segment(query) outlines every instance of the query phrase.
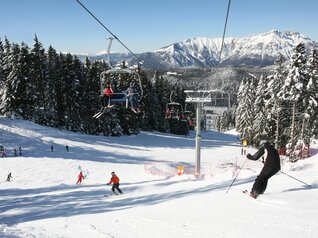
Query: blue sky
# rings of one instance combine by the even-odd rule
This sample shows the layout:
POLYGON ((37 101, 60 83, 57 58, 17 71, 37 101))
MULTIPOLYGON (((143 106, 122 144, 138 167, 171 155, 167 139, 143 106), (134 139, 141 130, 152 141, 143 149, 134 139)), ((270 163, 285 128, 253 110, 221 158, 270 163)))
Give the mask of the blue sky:
MULTIPOLYGON (((222 37, 228 0, 111 0, 80 0, 92 13, 134 53, 150 51, 190 38, 198 36, 203 37, 222 37)), ((106 39, 110 34, 106 31, 74 0, 0 0, 0 36, 2 40, 6 36, 12 42, 17 43, 26 42, 31 48, 35 33, 46 49, 50 44, 58 51, 77 53, 86 53, 93 54, 107 49, 108 43, 106 39)), ((276 29, 282 31, 287 30, 296 31, 318 42, 318 0, 232 0, 226 35, 228 37, 239 37, 250 36, 276 29)), ((118 43, 114 41, 112 51, 122 52, 128 51, 118 43)))

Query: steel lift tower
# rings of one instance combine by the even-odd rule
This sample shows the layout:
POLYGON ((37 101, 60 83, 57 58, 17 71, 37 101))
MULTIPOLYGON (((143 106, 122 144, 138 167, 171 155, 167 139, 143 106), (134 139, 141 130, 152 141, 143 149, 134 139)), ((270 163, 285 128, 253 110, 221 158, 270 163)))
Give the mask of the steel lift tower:
POLYGON ((195 176, 199 176, 200 174, 200 163, 201 157, 200 159, 201 151, 201 121, 200 123, 201 117, 201 112, 202 104, 206 102, 211 102, 211 95, 212 91, 210 90, 185 90, 186 98, 186 102, 191 103, 195 103, 196 105, 196 135, 195 139, 196 155, 195 176))

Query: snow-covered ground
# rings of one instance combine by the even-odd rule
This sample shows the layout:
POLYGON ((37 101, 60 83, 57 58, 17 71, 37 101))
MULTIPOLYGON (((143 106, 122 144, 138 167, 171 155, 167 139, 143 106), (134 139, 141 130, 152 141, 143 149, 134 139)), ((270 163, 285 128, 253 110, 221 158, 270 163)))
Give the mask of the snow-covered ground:
MULTIPOLYGON (((202 132, 201 170, 202 176, 197 180, 193 175, 195 160, 195 135, 193 131, 188 138, 155 132, 141 132, 138 136, 108 137, 92 136, 69 132, 40 126, 28 121, 0 118, 0 142, 7 151, 8 158, 0 158, 0 237, 86 237, 146 238, 187 237, 227 237, 231 238, 238 237, 251 238, 269 237, 288 238, 292 237, 311 238, 318 237, 317 223, 318 219, 318 158, 314 144, 311 158, 294 163, 282 162, 284 172, 305 182, 311 184, 311 188, 281 173, 270 179, 266 193, 255 200, 243 194, 241 190, 250 189, 262 166, 260 161, 247 161, 242 169, 245 157, 241 155, 242 149, 235 133, 202 132), (102 195, 110 193, 111 186, 107 186, 112 170, 120 177, 124 195, 108 197, 102 195), (80 170, 88 177, 79 185, 75 184, 80 170), (22 147, 22 156, 13 157, 13 147, 22 147), (184 166, 185 175, 178 176, 176 167, 184 166), (12 172, 13 179, 9 182, 5 182, 8 172, 12 172), (229 187, 239 170, 239 176, 229 191, 229 187), (65 145, 69 146, 70 150, 66 152, 65 145), (54 151, 49 148, 53 145, 54 151)), ((256 149, 248 148, 246 152, 254 153, 256 149)))

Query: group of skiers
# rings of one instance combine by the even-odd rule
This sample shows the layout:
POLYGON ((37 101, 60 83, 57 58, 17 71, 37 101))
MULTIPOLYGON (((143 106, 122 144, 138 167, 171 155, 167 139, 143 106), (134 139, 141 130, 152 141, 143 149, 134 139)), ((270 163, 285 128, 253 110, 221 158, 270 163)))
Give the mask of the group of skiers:
MULTIPOLYGON (((245 155, 247 159, 252 160, 257 160, 261 158, 265 153, 266 155, 265 159, 263 156, 263 161, 264 165, 260 173, 256 178, 249 195, 254 198, 257 198, 259 195, 264 193, 267 187, 268 181, 272 176, 279 172, 281 168, 280 163, 280 159, 278 151, 274 147, 274 146, 267 141, 261 141, 259 150, 253 155, 249 154, 245 155)), ((111 172, 111 178, 107 185, 113 184, 111 189, 114 194, 118 195, 123 193, 119 186, 119 177, 114 173, 116 172, 111 172)), ((78 184, 82 182, 85 177, 81 171, 78 176, 78 181, 75 183, 78 184)))
MULTIPOLYGON (((129 86, 126 91, 126 96, 128 100, 130 108, 135 112, 140 112, 139 101, 139 95, 138 91, 136 87, 136 83, 133 81, 132 80, 129 84, 129 86)), ((111 107, 111 100, 114 94, 111 83, 109 82, 108 81, 102 95, 101 96, 101 103, 103 108, 107 107, 111 107)))
MULTIPOLYGON (((266 154, 265 158, 263 157, 263 161, 264 165, 260 173, 256 178, 249 195, 252 197, 257 198, 259 194, 263 194, 267 188, 268 180, 274 175, 281 170, 279 153, 272 144, 267 141, 261 141, 259 150, 253 155, 249 154, 245 155, 247 159, 252 160, 257 160, 261 158, 265 154, 266 154)), ((114 195, 118 195, 123 193, 119 187, 120 183, 119 177, 114 173, 116 172, 111 172, 111 178, 107 185, 113 184, 111 189, 114 195)), ((85 177, 81 171, 78 176, 78 180, 77 180, 76 184, 81 184, 85 177)), ((6 182, 10 181, 12 177, 12 173, 10 172, 7 177, 6 182)), ((2 151, 4 151, 4 148, 1 144, 0 149, 2 151)), ((21 154, 21 149, 20 152, 21 154)))
MULTIPOLYGON (((2 158, 7 157, 6 151, 3 145, 0 145, 0 150, 2 158)), ((16 156, 18 155, 18 154, 17 150, 18 151, 16 147, 14 147, 13 151, 13 155, 16 156)), ((22 149, 23 148, 19 147, 19 155, 23 155, 22 154, 22 149)))
MULTIPOLYGON (((120 181, 118 176, 114 173, 116 172, 111 172, 111 178, 109 182, 108 181, 107 185, 113 184, 111 189, 114 195, 123 194, 122 190, 119 187, 119 181, 120 181)), ((81 170, 78 176, 78 179, 76 183, 77 184, 83 183, 82 182, 85 178, 85 176, 84 176, 82 171, 81 170)))

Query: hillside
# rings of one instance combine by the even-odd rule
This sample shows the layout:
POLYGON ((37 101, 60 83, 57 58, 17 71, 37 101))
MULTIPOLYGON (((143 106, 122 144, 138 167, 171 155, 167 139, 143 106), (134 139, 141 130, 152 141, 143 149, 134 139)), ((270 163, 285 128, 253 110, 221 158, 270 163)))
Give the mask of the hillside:
MULTIPOLYGON (((317 174, 318 164, 317 145, 312 146, 313 157, 292 164, 282 159, 283 172, 311 184, 311 188, 281 173, 277 174, 270 180, 265 194, 254 200, 243 194, 241 190, 250 189, 262 166, 259 161, 248 161, 242 169, 245 158, 241 154, 242 149, 235 133, 219 133, 211 131, 202 133, 201 169, 202 176, 197 180, 192 174, 195 161, 194 134, 187 137, 151 132, 142 132, 137 136, 107 137, 86 135, 40 126, 31 122, 0 117, 0 142, 7 150, 8 158, 0 158, 0 230, 0 237, 61 237, 66 238, 97 237, 142 237, 201 237, 245 237, 273 237, 288 238, 293 237, 312 238, 318 236, 316 221, 318 220, 318 183, 317 174), (113 170, 120 178, 124 195, 116 197, 103 197, 110 192, 110 186, 106 185, 113 170), (88 177, 79 185, 75 184, 80 170, 88 177), (22 147, 22 156, 12 156, 13 147, 22 147), (176 166, 183 165, 186 173, 178 177, 176 166), (229 186, 239 171, 240 173, 232 188, 228 191, 229 186), (10 171, 13 177, 12 182, 4 182, 10 171), (70 150, 65 150, 67 144, 70 150)), ((247 152, 253 153, 256 149, 246 148, 247 152)))

